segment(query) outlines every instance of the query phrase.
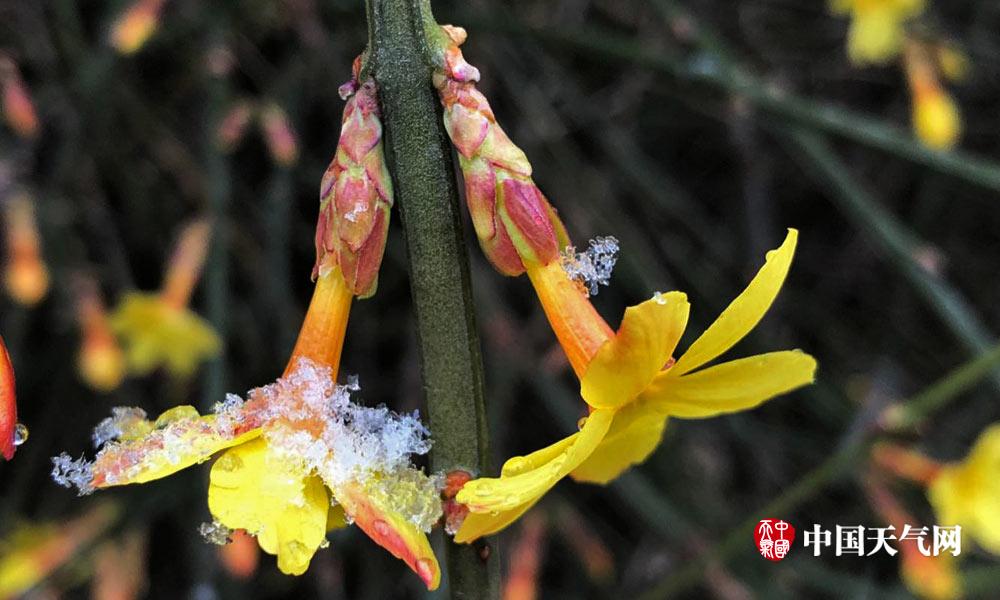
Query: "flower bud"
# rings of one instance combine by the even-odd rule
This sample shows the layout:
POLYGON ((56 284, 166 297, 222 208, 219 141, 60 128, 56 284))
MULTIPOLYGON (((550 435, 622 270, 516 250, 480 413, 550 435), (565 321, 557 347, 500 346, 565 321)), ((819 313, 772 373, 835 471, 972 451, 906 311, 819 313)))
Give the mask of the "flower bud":
POLYGON ((392 183, 385 161, 382 140, 383 132, 374 81, 370 79, 361 85, 346 85, 341 88, 350 96, 345 107, 340 138, 336 154, 322 178, 320 194, 321 204, 316 233, 317 260, 313 273, 314 278, 328 272, 338 264, 351 292, 360 297, 372 296, 377 286, 377 276, 385 246, 393 197, 392 183))
POLYGON ((4 55, 0 55, 0 93, 2 93, 2 111, 8 124, 15 133, 24 139, 33 138, 38 133, 39 125, 37 114, 28 90, 21 77, 15 61, 4 55))
POLYGON ((531 178, 532 168, 523 151, 512 142, 497 122, 487 99, 474 87, 480 73, 464 61, 458 46, 465 39, 464 30, 445 25, 443 38, 448 45, 437 53, 441 58, 435 81, 444 110, 444 125, 459 155, 459 162, 465 182, 466 200, 481 247, 494 266, 503 274, 515 276, 525 272, 525 261, 545 265, 558 258, 560 249, 569 243, 565 230, 555 211, 531 178))
POLYGON ((136 0, 117 19, 112 26, 110 37, 110 44, 122 54, 130 54, 139 50, 153 34, 159 26, 161 12, 166 0, 136 0))
POLYGON ((44 298, 49 288, 49 273, 41 252, 41 240, 38 230, 32 198, 27 193, 22 193, 9 200, 4 206, 4 213, 8 253, 4 273, 4 281, 7 291, 14 300, 25 306, 33 306, 44 298))

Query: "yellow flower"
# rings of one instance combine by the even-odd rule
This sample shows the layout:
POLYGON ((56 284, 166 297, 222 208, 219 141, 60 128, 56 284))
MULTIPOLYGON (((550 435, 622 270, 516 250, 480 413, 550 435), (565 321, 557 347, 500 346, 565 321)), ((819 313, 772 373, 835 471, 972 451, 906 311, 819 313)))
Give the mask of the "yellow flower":
POLYGON ((130 370, 138 374, 146 374, 162 366, 175 376, 185 378, 193 374, 201 362, 217 355, 221 347, 221 341, 210 324, 187 308, 191 295, 200 275, 210 240, 211 228, 207 221, 199 220, 185 227, 169 263, 162 291, 155 293, 127 292, 111 317, 111 326, 121 338, 130 370))
POLYGON ((963 532, 974 538, 979 545, 993 554, 1000 555, 1000 465, 1000 423, 991 426, 982 433, 966 459, 959 463, 944 465, 928 489, 928 497, 935 510, 940 524, 948 526, 960 524, 963 532))
POLYGON ((832 0, 831 9, 834 13, 849 15, 851 20, 848 36, 848 53, 850 60, 856 64, 875 63, 884 63, 896 56, 900 51, 905 35, 904 25, 907 20, 920 15, 924 9, 924 0, 832 0))
POLYGON ((203 361, 217 355, 221 347, 221 341, 209 323, 188 309, 175 307, 167 303, 161 294, 154 293, 128 292, 111 316, 111 324, 116 333, 121 336, 130 370, 138 374, 147 374, 162 366, 171 374, 183 378, 191 376, 203 361))
POLYGON ((780 290, 794 253, 798 233, 791 229, 781 247, 769 253, 765 264, 748 286, 675 363, 671 358, 687 324, 689 306, 685 295, 679 292, 657 293, 652 299, 627 309, 617 334, 602 320, 576 282, 570 279, 558 260, 545 265, 526 262, 527 271, 565 353, 581 381, 581 394, 591 410, 579 432, 532 454, 507 460, 499 478, 482 478, 467 483, 455 498, 471 510, 454 539, 464 543, 503 529, 531 507, 546 492, 567 474, 578 481, 607 483, 627 468, 646 459, 658 445, 668 417, 701 418, 752 408, 770 398, 814 381, 816 362, 811 356, 797 351, 774 352, 705 367, 738 342, 760 321, 780 290))
POLYGON ((934 150, 948 150, 955 146, 961 136, 962 124, 960 112, 955 102, 941 84, 938 75, 938 66, 930 55, 930 49, 915 41, 907 44, 905 56, 907 75, 912 98, 912 120, 915 133, 924 145, 934 150))
POLYGON ((316 551, 325 545, 328 526, 343 526, 345 511, 372 539, 406 562, 433 590, 440 582, 440 570, 425 534, 440 515, 440 499, 433 480, 409 464, 409 453, 427 451, 426 432, 414 417, 361 407, 348 402, 350 387, 335 384, 345 330, 353 295, 337 267, 318 278, 314 295, 284 376, 273 384, 253 390, 246 401, 231 396, 211 414, 202 416, 191 406, 173 407, 151 423, 140 409, 119 408, 95 430, 94 439, 102 447, 92 464, 63 455, 55 458, 54 479, 65 485, 76 484, 84 494, 96 488, 154 481, 222 453, 211 468, 208 504, 216 523, 203 527, 203 533, 224 543, 230 530, 241 529, 255 536, 264 551, 277 556, 278 566, 285 574, 303 574, 316 551), (397 435, 389 440, 378 435, 397 435), (341 506, 331 508, 333 499, 341 506))

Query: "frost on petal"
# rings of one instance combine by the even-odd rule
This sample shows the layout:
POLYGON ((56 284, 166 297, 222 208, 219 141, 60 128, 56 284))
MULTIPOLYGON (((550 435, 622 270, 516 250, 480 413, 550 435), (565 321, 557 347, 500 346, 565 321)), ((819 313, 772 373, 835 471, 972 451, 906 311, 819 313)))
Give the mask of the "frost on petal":
POLYGON ((99 449, 109 442, 120 439, 134 439, 146 434, 152 429, 151 424, 147 419, 147 413, 140 408, 128 407, 113 407, 112 416, 103 420, 97 425, 92 433, 92 438, 95 448, 99 449))
POLYGON ((384 406, 365 407, 351 401, 350 394, 360 388, 355 377, 349 378, 347 385, 339 386, 332 382, 330 369, 301 358, 296 369, 288 376, 271 385, 251 391, 249 403, 258 403, 268 407, 264 435, 272 450, 293 460, 304 460, 307 467, 321 477, 334 492, 342 486, 356 482, 381 481, 385 484, 368 486, 370 493, 383 495, 382 504, 405 518, 423 531, 428 531, 441 515, 439 494, 440 482, 411 466, 410 455, 427 453, 431 446, 428 431, 421 422, 418 414, 397 414, 384 406))
POLYGON ((608 286, 618 256, 619 242, 615 237, 598 237, 590 241, 588 249, 583 252, 577 252, 575 247, 569 246, 562 252, 561 263, 569 278, 583 285, 589 295, 597 295, 600 285, 608 286))
POLYGON ((145 411, 137 408, 120 407, 113 409, 112 416, 99 423, 91 436, 99 450, 93 462, 72 461, 65 455, 52 459, 55 465, 53 476, 57 483, 69 487, 75 484, 83 494, 94 489, 134 483, 143 483, 163 477, 210 458, 216 452, 260 435, 259 425, 263 414, 260 405, 246 405, 237 397, 228 397, 225 403, 220 403, 215 414, 201 416, 192 406, 177 406, 163 413, 154 421, 147 420, 145 411))
POLYGON ((65 452, 52 458, 53 468, 50 474, 55 483, 67 488, 77 487, 80 495, 88 495, 95 489, 92 484, 93 474, 93 464, 82 457, 75 460, 65 452))

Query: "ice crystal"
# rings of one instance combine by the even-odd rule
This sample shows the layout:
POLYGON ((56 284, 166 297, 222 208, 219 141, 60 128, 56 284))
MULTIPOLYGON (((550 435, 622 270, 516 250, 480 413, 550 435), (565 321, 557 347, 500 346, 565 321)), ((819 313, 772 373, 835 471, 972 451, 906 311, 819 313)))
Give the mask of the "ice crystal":
POLYGON ((573 280, 580 282, 590 295, 597 295, 600 285, 608 286, 616 262, 619 250, 619 243, 616 238, 609 236, 595 238, 589 242, 589 248, 583 252, 576 252, 575 246, 569 246, 562 252, 561 263, 568 276, 573 280))
POLYGON ((57 484, 67 488, 77 487, 80 495, 86 495, 92 492, 93 464, 82 457, 75 460, 65 452, 52 458, 53 468, 51 472, 51 477, 57 484))
POLYGON ((121 437, 138 423, 147 420, 147 413, 140 408, 126 407, 113 407, 112 416, 104 419, 95 427, 92 433, 92 438, 95 448, 100 448, 109 442, 121 437))
POLYGON ((232 538, 233 530, 216 521, 206 522, 201 523, 198 529, 199 534, 206 543, 217 545, 226 545, 232 542, 232 538))

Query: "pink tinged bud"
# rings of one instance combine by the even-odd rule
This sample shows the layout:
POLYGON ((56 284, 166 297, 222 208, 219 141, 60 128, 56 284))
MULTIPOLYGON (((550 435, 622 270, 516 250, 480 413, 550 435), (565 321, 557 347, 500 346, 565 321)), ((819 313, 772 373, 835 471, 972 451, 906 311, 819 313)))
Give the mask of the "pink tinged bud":
POLYGON ((219 146, 222 150, 227 152, 231 151, 239 144, 242 139, 253 114, 253 107, 248 101, 241 101, 234 105, 224 117, 218 127, 217 134, 217 141, 219 146))
POLYGON ((334 191, 334 200, 337 212, 340 238, 351 251, 357 251, 371 232, 375 217, 374 211, 377 195, 366 173, 359 167, 353 167, 343 172, 337 181, 334 191))
POLYGON ((32 138, 38 133, 39 123, 36 111, 28 90, 21 77, 16 63, 6 56, 0 55, 0 88, 2 88, 2 112, 9 126, 22 138, 32 138))
POLYGON ((499 187, 500 191, 499 205, 503 221, 507 228, 514 246, 523 260, 529 260, 545 265, 558 258, 560 249, 558 236, 551 220, 551 212, 547 201, 538 189, 531 181, 504 177, 499 187))
POLYGON ((296 162, 298 157, 298 144, 296 136, 286 112, 279 105, 271 104, 263 108, 260 115, 261 125, 267 146, 272 157, 279 164, 288 166, 296 162))
POLYGON ((374 84, 369 81, 359 86, 355 83, 343 86, 346 91, 357 90, 346 105, 337 152, 321 181, 321 208, 316 234, 317 263, 314 269, 314 277, 339 265, 345 281, 355 295, 366 297, 374 293, 386 239, 393 191, 381 144, 382 129, 374 84))
POLYGON ((465 182, 466 200, 476 233, 484 252, 495 267, 505 275, 516 276, 524 272, 525 268, 504 227, 496 211, 496 181, 495 172, 491 165, 481 158, 470 160, 462 158, 460 162, 465 182))
POLYGON ((492 125, 490 121, 484 114, 459 103, 455 104, 445 110, 445 125, 450 138, 457 151, 465 158, 470 158, 474 157, 487 136, 492 125))
POLYGON ((360 298, 367 298, 375 293, 377 286, 377 278, 383 255, 387 237, 389 220, 389 206, 381 203, 374 213, 372 227, 363 244, 354 252, 342 252, 341 257, 341 267, 344 278, 352 292, 360 298))

